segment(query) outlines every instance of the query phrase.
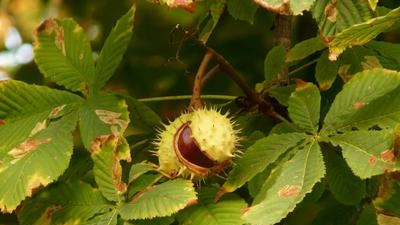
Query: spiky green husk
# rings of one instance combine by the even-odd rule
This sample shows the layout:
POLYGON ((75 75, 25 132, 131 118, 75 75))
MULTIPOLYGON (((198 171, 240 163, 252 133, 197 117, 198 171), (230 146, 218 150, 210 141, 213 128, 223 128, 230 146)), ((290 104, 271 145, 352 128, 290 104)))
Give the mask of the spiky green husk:
POLYGON ((187 123, 190 127, 192 131, 192 136, 198 144, 202 152, 209 158, 215 162, 217 166, 220 164, 224 164, 232 158, 236 149, 238 138, 237 132, 234 128, 233 122, 228 118, 227 114, 222 114, 214 109, 199 109, 189 113, 184 113, 179 117, 169 124, 165 125, 164 129, 159 134, 156 143, 157 151, 156 151, 159 161, 159 170, 170 177, 182 176, 192 178, 199 174, 194 174, 191 170, 181 163, 175 153, 174 148, 174 140, 176 133, 180 127, 187 123))

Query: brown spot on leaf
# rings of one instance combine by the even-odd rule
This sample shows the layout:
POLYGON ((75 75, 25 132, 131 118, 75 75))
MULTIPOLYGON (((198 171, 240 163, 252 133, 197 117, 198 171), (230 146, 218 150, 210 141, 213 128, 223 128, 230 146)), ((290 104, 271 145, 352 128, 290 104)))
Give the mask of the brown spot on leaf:
POLYGON ((50 177, 46 177, 46 178, 36 174, 29 178, 28 183, 27 192, 28 190, 28 196, 32 196, 41 186, 44 186, 50 183, 51 181, 50 177))
POLYGON ((330 22, 335 23, 337 19, 337 10, 336 6, 337 0, 332 0, 331 3, 327 4, 327 6, 325 8, 324 12, 326 17, 330 22))
POLYGON ((301 191, 301 186, 297 185, 285 185, 277 193, 279 197, 294 197, 298 195, 301 191))
POLYGON ((374 156, 370 156, 368 159, 368 163, 370 166, 374 166, 376 164, 377 160, 378 159, 374 156))
POLYGON ((41 145, 46 144, 51 142, 51 138, 47 138, 43 140, 38 140, 28 139, 9 151, 8 154, 14 158, 15 159, 11 161, 11 163, 15 163, 16 162, 30 152, 34 151, 35 150, 41 145))
POLYGON ((306 87, 308 83, 300 79, 295 79, 296 84, 296 88, 299 89, 305 88, 306 87))
POLYGON ((0 119, 0 126, 3 125, 7 124, 6 123, 4 119, 0 119))
POLYGON ((106 110, 102 110, 98 109, 99 110, 95 110, 96 115, 98 116, 101 121, 107 124, 111 125, 111 130, 113 134, 113 135, 118 136, 122 133, 124 132, 128 125, 128 121, 124 120, 120 118, 122 114, 117 112, 114 112, 106 110))
POLYGON ((54 119, 52 118, 56 118, 58 117, 60 112, 64 109, 66 105, 63 105, 59 106, 53 109, 49 115, 49 118, 54 119))
POLYGON ((36 28, 35 35, 35 45, 38 45, 39 41, 38 40, 39 35, 44 32, 48 35, 51 35, 54 31, 55 33, 55 38, 54 42, 57 48, 62 51, 63 55, 66 55, 65 45, 65 41, 64 32, 63 28, 59 26, 56 19, 48 19, 43 22, 36 28))
POLYGON ((110 144, 116 146, 118 142, 118 138, 116 136, 112 135, 102 135, 97 137, 91 142, 90 149, 92 155, 99 153, 106 144, 110 144))
POLYGON ((196 6, 194 1, 192 0, 175 0, 167 3, 169 7, 180 7, 188 11, 189 12, 194 12, 195 10, 195 6, 196 6))
POLYGON ((367 103, 361 100, 353 104, 353 108, 358 111, 359 110, 364 106, 367 104, 367 103))
POLYGON ((389 149, 384 151, 380 154, 382 160, 386 162, 395 164, 396 162, 396 155, 394 150, 393 149, 389 149))
POLYGON ((119 158, 118 157, 114 157, 113 167, 112 172, 112 176, 114 184, 115 187, 118 193, 123 193, 127 190, 127 186, 122 180, 122 169, 119 158))
POLYGON ((264 1, 266 0, 255 0, 253 1, 262 7, 274 13, 277 13, 283 15, 293 15, 293 13, 290 7, 289 0, 283 0, 282 4, 272 5, 268 3, 264 1))
POLYGON ((29 137, 30 136, 31 137, 43 130, 47 128, 48 125, 47 120, 43 120, 45 121, 39 122, 37 123, 30 133, 29 137))

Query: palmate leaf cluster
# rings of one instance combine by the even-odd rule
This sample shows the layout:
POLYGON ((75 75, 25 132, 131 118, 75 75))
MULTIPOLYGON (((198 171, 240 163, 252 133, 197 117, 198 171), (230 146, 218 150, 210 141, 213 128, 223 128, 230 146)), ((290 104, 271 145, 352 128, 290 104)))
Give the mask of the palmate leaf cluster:
MULTIPOLYGON (((249 1, 230 0, 186 1, 160 1, 171 7, 179 6, 189 10, 197 3, 207 5, 200 27, 198 40, 205 45, 226 9, 233 18, 253 23, 254 15, 259 7, 284 15, 300 15, 305 11, 310 11, 319 29, 318 36, 299 43, 289 50, 279 45, 270 50, 265 59, 265 77, 260 94, 274 97, 287 108, 288 116, 270 130, 253 130, 243 133, 243 154, 235 159, 224 180, 208 178, 201 184, 182 178, 170 180, 157 171, 157 165, 146 161, 134 162, 137 147, 147 149, 161 120, 156 113, 135 98, 104 91, 103 87, 115 72, 131 40, 135 15, 135 5, 119 19, 107 38, 97 59, 93 59, 91 46, 82 28, 73 19, 47 19, 35 31, 35 61, 44 77, 63 88, 54 89, 13 80, 0 83, 0 208, 3 213, 16 212, 20 224, 111 224, 191 224, 195 225, 276 224, 366 224, 387 225, 400 223, 400 183, 396 177, 400 169, 399 154, 400 126, 400 46, 373 40, 379 34, 391 29, 400 19, 399 9, 386 9, 384 14, 379 14, 378 1, 368 0, 330 1, 326 0, 294 1, 261 0, 249 1), (278 86, 281 71, 306 59, 311 55, 318 55, 315 68, 316 84, 298 79, 287 86, 278 86), (339 77, 344 83, 336 94, 333 101, 326 105, 323 91, 330 90, 339 77), (128 136, 130 125, 145 130, 146 136, 128 136), (84 175, 77 172, 84 167, 84 175)), ((246 122, 239 119, 239 126, 246 126, 246 122)))

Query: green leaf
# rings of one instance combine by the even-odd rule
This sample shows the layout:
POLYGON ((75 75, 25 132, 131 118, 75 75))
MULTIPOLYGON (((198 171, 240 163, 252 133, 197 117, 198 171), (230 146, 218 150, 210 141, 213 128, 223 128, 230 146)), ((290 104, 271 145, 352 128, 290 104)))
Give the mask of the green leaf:
POLYGON ((400 168, 395 155, 392 145, 393 136, 392 133, 385 130, 380 131, 354 131, 331 137, 329 138, 334 145, 338 145, 342 148, 343 156, 355 175, 356 175, 363 179, 372 177, 373 176, 385 173, 386 171, 397 170, 400 168))
POLYGON ((319 85, 321 91, 324 91, 330 89, 330 88, 334 82, 337 76, 339 67, 338 63, 329 60, 328 57, 328 53, 326 50, 320 57, 316 65, 315 72, 315 77, 319 85))
POLYGON ((293 210, 298 203, 302 201, 306 194, 311 192, 315 184, 321 180, 325 173, 325 169, 322 155, 318 143, 314 141, 312 141, 305 146, 305 148, 298 151, 293 158, 283 164, 280 175, 268 190, 264 200, 257 204, 252 206, 245 211, 242 218, 249 223, 256 225, 262 224, 264 225, 277 223, 293 210))
POLYGON ((179 213, 177 217, 180 224, 203 225, 242 225, 244 221, 240 218, 242 210, 247 206, 246 202, 242 199, 234 195, 225 196, 224 198, 215 203, 213 200, 216 194, 217 189, 213 188, 202 188, 202 192, 199 193, 199 203, 186 209, 179 213))
POLYGON ((375 209, 373 205, 370 204, 363 208, 359 217, 356 225, 378 225, 377 220, 377 214, 375 209))
POLYGON ((326 165, 327 174, 326 175, 326 180, 329 186, 329 189, 338 201, 344 204, 351 205, 358 205, 362 199, 366 196, 366 186, 365 182, 358 177, 354 175, 350 168, 348 166, 343 159, 338 156, 332 149, 327 149, 327 151, 324 151, 324 157, 326 165))
POLYGON ((194 190, 192 182, 188 180, 178 179, 171 180, 156 186, 137 194, 128 202, 121 206, 120 211, 121 217, 126 220, 137 219, 147 219, 157 217, 162 217, 171 215, 191 204, 193 204, 197 199, 195 190, 194 190))
POLYGON ((172 217, 157 217, 157 218, 141 220, 136 220, 128 222, 125 222, 124 225, 169 225, 173 223, 174 222, 174 218, 172 217))
POLYGON ((372 41, 365 45, 366 47, 375 51, 377 56, 382 64, 385 68, 400 70, 400 59, 398 56, 400 53, 400 44, 397 44, 379 41, 372 41))
POLYGON ((290 1, 286 0, 254 0, 254 2, 255 2, 261 6, 273 12, 285 15, 301 15, 304 11, 308 11, 313 4, 315 0, 301 0, 303 1, 293 0, 290 1))
POLYGON ((229 0, 227 3, 227 7, 228 11, 232 17, 238 20, 243 20, 248 22, 252 25, 254 21, 254 17, 258 8, 258 6, 251 1, 233 0, 229 0))
POLYGON ((312 11, 313 16, 317 22, 321 33, 324 39, 334 36, 338 33, 351 26, 357 24, 364 22, 372 18, 374 14, 369 5, 367 1, 363 0, 332 1, 330 0, 317 0, 313 6, 312 11))
POLYGON ((129 175, 129 183, 130 183, 136 179, 140 176, 150 171, 154 171, 155 169, 153 165, 149 163, 145 162, 140 162, 142 163, 133 164, 130 170, 129 175))
POLYGON ((86 34, 78 24, 71 19, 47 19, 36 29, 34 55, 35 61, 43 74, 52 81, 73 91, 80 91, 86 94, 88 93, 88 88, 92 88, 95 77, 95 72, 91 48, 86 34))
POLYGON ((104 225, 110 225, 115 224, 116 212, 115 207, 106 201, 98 190, 93 188, 88 184, 81 182, 72 182, 74 183, 58 184, 53 186, 47 191, 41 193, 34 198, 27 201, 24 205, 20 213, 18 213, 18 218, 21 224, 27 225, 50 224, 74 224, 76 223, 88 225, 90 224, 95 225, 99 224, 104 225))
POLYGON ((134 98, 126 96, 123 96, 125 99, 128 106, 129 115, 130 119, 132 122, 132 127, 136 129, 145 131, 147 133, 154 133, 154 131, 155 127, 160 126, 161 122, 160 118, 150 107, 134 98))
POLYGON ((380 225, 396 225, 400 224, 400 219, 399 217, 391 216, 383 214, 378 214, 378 219, 377 217, 378 223, 380 225))
POLYGON ((336 60, 339 55, 348 47, 356 45, 362 45, 368 42, 384 31, 389 30, 392 26, 400 21, 400 7, 390 11, 386 16, 377 17, 360 24, 354 25, 344 30, 335 36, 333 40, 329 42, 329 58, 332 60, 336 60))
POLYGON ((314 134, 318 134, 318 129, 320 109, 320 105, 321 97, 319 91, 317 87, 311 83, 301 83, 291 95, 288 102, 289 108, 288 106, 289 117, 292 119, 293 123, 306 130, 306 132, 310 132, 314 134))
POLYGON ((82 140, 86 148, 90 151, 94 164, 94 173, 96 182, 100 190, 109 201, 122 201, 121 196, 126 190, 126 185, 122 180, 122 169, 120 163, 121 160, 131 161, 130 151, 129 146, 123 135, 129 123, 129 117, 125 101, 116 95, 107 94, 105 95, 91 96, 82 108, 80 112, 80 122, 79 122, 82 140))
POLYGON ((226 3, 227 0, 211 0, 208 7, 209 7, 209 11, 206 16, 206 17, 200 22, 205 24, 204 27, 200 28, 199 36, 199 40, 203 43, 206 43, 217 24, 221 16, 224 11, 226 3))
POLYGON ((119 202, 123 200, 123 194, 127 191, 127 186, 122 179, 122 169, 120 161, 125 160, 129 162, 131 161, 130 151, 129 146, 125 139, 116 136, 110 135, 108 136, 103 136, 97 139, 93 142, 91 150, 92 152, 91 156, 93 160, 94 164, 93 172, 95 177, 95 180, 99 187, 99 189, 106 198, 111 201, 115 201, 119 202))
POLYGON ((398 117, 394 114, 397 109, 393 109, 388 102, 391 101, 395 102, 400 100, 399 97, 387 99, 390 92, 395 90, 400 84, 400 75, 398 72, 381 69, 374 69, 361 72, 354 75, 352 79, 344 85, 343 90, 337 95, 328 112, 325 118, 322 133, 331 133, 340 130, 350 129, 353 127, 358 127, 362 125, 368 128, 380 123, 379 121, 390 118, 392 120, 398 117), (381 108, 376 108, 378 104, 381 108))
POLYGON ((295 45, 294 47, 290 49, 286 56, 286 61, 287 63, 303 59, 318 51, 322 50, 326 47, 324 43, 320 38, 321 37, 314 37, 301 42, 295 45))
POLYGON ((296 85, 292 84, 294 85, 280 86, 272 87, 272 88, 268 90, 268 93, 277 100, 279 101, 279 103, 285 106, 288 106, 288 102, 291 94, 296 89, 296 85))
POLYGON ((267 84, 277 80, 279 74, 285 66, 285 61, 286 49, 281 45, 277 46, 276 46, 269 51, 265 59, 264 64, 264 69, 265 81, 267 84))
POLYGON ((256 175, 265 169, 267 166, 275 161, 283 154, 289 149, 297 144, 307 136, 301 133, 287 133, 279 135, 273 134, 266 137, 257 141, 251 146, 250 146, 242 156, 235 161, 235 165, 229 174, 227 179, 222 188, 221 192, 231 192, 235 190, 244 184, 256 175))
POLYGON ((123 16, 118 20, 116 24, 107 38, 101 51, 99 57, 96 62, 95 72, 96 78, 94 88, 101 88, 107 81, 115 72, 122 59, 123 55, 127 48, 132 36, 133 25, 134 19, 135 9, 136 9, 134 4, 131 9, 123 16))
POLYGON ((77 118, 77 108, 81 104, 82 98, 67 92, 54 90, 49 88, 34 85, 30 85, 17 81, 7 81, 0 84, 0 116, 2 124, 0 128, 0 206, 1 211, 10 212, 14 210, 25 197, 31 196, 33 191, 41 186, 45 186, 52 182, 60 176, 68 166, 72 153, 72 132, 76 126, 77 118))
POLYGON ((81 136, 84 145, 89 151, 92 146, 92 142, 97 138, 107 135, 113 135, 121 138, 129 123, 129 115, 126 103, 122 98, 116 95, 110 94, 105 95, 101 95, 91 96, 86 102, 81 109, 80 114, 80 120, 79 124, 80 128, 81 136))

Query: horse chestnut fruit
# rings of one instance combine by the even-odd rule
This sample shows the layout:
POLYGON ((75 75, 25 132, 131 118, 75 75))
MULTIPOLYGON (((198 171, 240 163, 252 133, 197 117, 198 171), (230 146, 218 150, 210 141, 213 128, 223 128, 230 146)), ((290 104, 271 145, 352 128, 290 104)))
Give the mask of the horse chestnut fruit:
POLYGON ((155 143, 157 147, 156 154, 159 160, 159 170, 172 178, 179 176, 195 178, 207 176, 211 172, 219 170, 228 164, 235 153, 238 140, 238 131, 234 129, 234 125, 230 118, 225 113, 224 115, 214 109, 199 109, 192 112, 183 114, 168 125, 159 133, 158 138, 155 143))

